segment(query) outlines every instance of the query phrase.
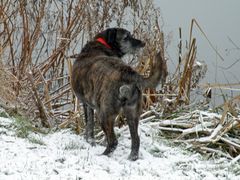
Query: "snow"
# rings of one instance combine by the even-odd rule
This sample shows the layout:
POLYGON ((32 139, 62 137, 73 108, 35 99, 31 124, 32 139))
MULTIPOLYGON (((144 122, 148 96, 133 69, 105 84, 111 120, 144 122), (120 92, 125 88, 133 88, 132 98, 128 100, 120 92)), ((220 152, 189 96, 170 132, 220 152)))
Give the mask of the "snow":
POLYGON ((125 127, 121 129, 116 128, 117 135, 119 136, 119 143, 118 147, 110 157, 101 155, 105 147, 99 144, 94 147, 85 142, 84 138, 68 129, 50 133, 46 135, 36 133, 32 133, 29 138, 25 139, 16 137, 14 127, 12 127, 13 120, 8 118, 0 118, 0 180, 11 179, 79 179, 89 179, 108 180, 117 179, 122 180, 129 179, 133 180, 176 179, 180 180, 201 179, 209 180, 220 179, 240 179, 233 171, 231 163, 228 163, 228 160, 223 158, 204 160, 204 157, 197 153, 188 151, 185 146, 177 146, 160 136, 158 131, 147 124, 141 123, 139 128, 139 132, 141 141, 140 154, 140 159, 134 162, 127 160, 130 150, 130 137, 128 129, 125 127), (38 139, 42 144, 31 143, 30 138, 38 139))

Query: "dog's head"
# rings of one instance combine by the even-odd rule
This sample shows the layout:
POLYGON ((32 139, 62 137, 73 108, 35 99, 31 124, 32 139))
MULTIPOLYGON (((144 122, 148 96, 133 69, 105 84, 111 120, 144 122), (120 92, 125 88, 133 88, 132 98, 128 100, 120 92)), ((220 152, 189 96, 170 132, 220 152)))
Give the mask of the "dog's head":
POLYGON ((145 43, 142 41, 133 37, 130 32, 125 29, 121 28, 109 28, 96 35, 95 40, 96 38, 96 40, 100 38, 104 39, 107 44, 108 45, 109 45, 111 49, 117 53, 117 55, 121 57, 122 56, 126 54, 132 54, 141 48, 145 46, 145 43))

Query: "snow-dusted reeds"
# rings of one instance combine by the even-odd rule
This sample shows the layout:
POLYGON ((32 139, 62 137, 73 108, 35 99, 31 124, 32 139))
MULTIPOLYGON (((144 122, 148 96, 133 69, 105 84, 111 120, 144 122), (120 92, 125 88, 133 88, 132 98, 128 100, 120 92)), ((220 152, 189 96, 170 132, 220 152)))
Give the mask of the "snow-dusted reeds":
POLYGON ((21 0, 14 3, 10 0, 0 1, 0 22, 1 26, 0 33, 0 53, 1 73, 0 78, 4 80, 3 87, 0 88, 0 97, 6 97, 6 94, 11 94, 12 98, 2 98, 1 105, 8 105, 12 104, 18 113, 38 121, 43 126, 48 127, 52 127, 60 124, 60 127, 65 127, 70 124, 77 125, 77 129, 81 130, 79 112, 81 112, 81 107, 72 93, 70 85, 70 78, 71 65, 74 60, 69 57, 79 53, 83 45, 98 32, 103 30, 108 27, 117 26, 123 27, 129 29, 137 37, 144 40, 147 44, 146 49, 141 53, 140 58, 131 57, 125 61, 135 66, 141 63, 151 59, 160 48, 163 56, 164 55, 163 36, 159 23, 160 16, 159 9, 154 8, 153 1, 145 1, 141 0, 137 1, 103 1, 93 0, 89 1, 85 0, 55 1, 29 1, 21 0), (6 78, 7 74, 9 78, 6 78))
POLYGON ((199 110, 195 110, 191 112, 187 112, 179 114, 177 118, 165 119, 160 120, 156 117, 151 116, 151 122, 149 122, 149 117, 146 117, 141 120, 141 123, 145 123, 148 122, 148 125, 157 128, 161 131, 163 135, 171 139, 175 142, 179 142, 191 144, 191 148, 193 148, 199 151, 207 153, 211 153, 223 156, 232 159, 240 153, 240 142, 239 138, 240 128, 240 120, 239 111, 233 110, 232 101, 225 102, 224 112, 222 114, 199 110))

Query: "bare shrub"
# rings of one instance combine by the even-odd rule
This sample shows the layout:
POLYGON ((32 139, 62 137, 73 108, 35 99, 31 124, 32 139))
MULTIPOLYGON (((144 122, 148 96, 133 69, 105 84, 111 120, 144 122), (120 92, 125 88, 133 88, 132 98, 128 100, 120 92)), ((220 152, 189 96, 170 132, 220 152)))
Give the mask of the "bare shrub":
POLYGON ((66 120, 71 123, 79 124, 79 106, 71 91, 69 80, 69 72, 72 62, 68 57, 74 54, 78 54, 86 41, 92 38, 98 32, 110 26, 120 26, 134 32, 135 36, 144 40, 147 42, 147 47, 138 58, 134 57, 127 58, 126 61, 133 64, 146 64, 147 60, 152 58, 158 49, 164 53, 163 35, 159 25, 160 21, 160 14, 159 9, 154 8, 153 1, 135 0, 102 1, 94 0, 89 1, 85 0, 55 1, 29 1, 21 0, 14 2, 8 0, 0 2, 1 30, 0 34, 1 38, 2 52, 1 54, 3 66, 8 69, 7 73, 14 77, 16 81, 9 80, 5 77, 6 82, 11 82, 10 85, 3 85, 13 89, 9 90, 16 96, 16 104, 18 104, 19 110, 32 119, 41 119, 41 124, 48 127, 56 123, 60 123, 64 122, 63 126, 67 125, 66 120))

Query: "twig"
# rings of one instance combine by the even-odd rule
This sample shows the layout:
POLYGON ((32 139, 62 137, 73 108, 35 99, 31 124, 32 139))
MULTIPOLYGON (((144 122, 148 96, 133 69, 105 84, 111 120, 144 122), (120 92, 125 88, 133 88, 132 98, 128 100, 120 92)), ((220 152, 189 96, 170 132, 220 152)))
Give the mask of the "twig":
POLYGON ((139 118, 142 118, 153 113, 152 112, 150 109, 149 111, 147 111, 139 116, 141 117, 139 118))
POLYGON ((231 146, 233 146, 238 149, 240 150, 240 145, 227 139, 223 137, 222 137, 219 139, 231 146))
POLYGON ((42 101, 41 100, 38 94, 38 92, 35 86, 34 81, 32 76, 32 72, 31 71, 27 73, 29 79, 32 86, 33 94, 36 100, 35 103, 36 101, 36 105, 38 108, 40 115, 39 115, 43 126, 49 128, 51 127, 51 125, 49 121, 48 120, 48 116, 45 110, 45 108, 42 101))
POLYGON ((158 128, 158 129, 166 131, 179 132, 183 132, 183 129, 175 128, 159 127, 158 128))
POLYGON ((240 160, 240 153, 238 156, 233 159, 232 160, 230 163, 230 164, 234 164, 238 161, 240 160))
POLYGON ((200 149, 206 151, 218 154, 227 158, 231 159, 232 160, 233 159, 230 155, 223 152, 219 150, 214 149, 206 147, 200 147, 200 149))
POLYGON ((189 128, 193 126, 194 125, 186 121, 185 122, 181 121, 180 122, 175 120, 162 120, 164 121, 160 121, 159 124, 161 126, 176 126, 185 128, 189 128))
POLYGON ((151 116, 144 119, 140 120, 141 123, 146 123, 154 119, 155 118, 157 117, 154 115, 151 116))
POLYGON ((211 47, 216 53, 220 58, 223 62, 224 60, 224 58, 222 56, 213 45, 209 39, 208 38, 206 34, 196 20, 197 19, 192 19, 190 31, 190 38, 188 39, 190 39, 189 43, 191 43, 193 29, 193 25, 196 24, 196 25, 200 31, 206 39, 211 47))
POLYGON ((206 126, 211 126, 212 124, 211 122, 207 122, 204 124, 205 126, 201 125, 203 124, 198 124, 194 127, 193 128, 185 129, 181 132, 183 133, 176 139, 179 139, 189 134, 195 133, 197 134, 201 132, 203 132, 208 133, 208 134, 212 132, 212 129, 207 128, 206 126))
POLYGON ((68 88, 64 90, 58 94, 54 96, 49 100, 43 103, 46 104, 47 104, 52 101, 55 100, 60 97, 64 94, 70 91, 71 89, 69 86, 68 88))

